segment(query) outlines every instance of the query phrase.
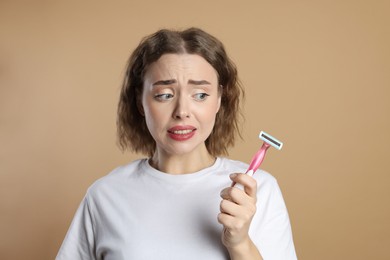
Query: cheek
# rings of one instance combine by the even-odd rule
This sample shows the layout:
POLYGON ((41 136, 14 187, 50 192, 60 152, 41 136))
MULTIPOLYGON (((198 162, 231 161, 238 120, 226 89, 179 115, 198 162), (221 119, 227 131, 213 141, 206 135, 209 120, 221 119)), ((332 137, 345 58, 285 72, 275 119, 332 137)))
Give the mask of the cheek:
POLYGON ((221 99, 219 98, 213 105, 211 109, 210 110, 215 112, 213 113, 209 113, 211 114, 215 117, 219 110, 221 105, 221 99))
POLYGON ((167 108, 160 105, 153 104, 153 102, 147 103, 149 102, 144 102, 144 114, 146 123, 150 132, 157 132, 165 127, 166 121, 167 121, 169 116, 169 112, 167 108))
POLYGON ((144 99, 142 103, 142 106, 145 119, 147 125, 149 129, 149 130, 153 129, 156 121, 156 118, 158 118, 158 114, 157 116, 156 111, 150 104, 151 103, 144 99))
POLYGON ((158 125, 158 120, 160 116, 158 113, 158 110, 156 110, 152 108, 148 107, 149 108, 145 109, 145 119, 147 123, 148 126, 151 127, 155 127, 157 123, 158 125))
POLYGON ((202 115, 205 123, 206 122, 210 124, 210 125, 214 125, 216 117, 217 111, 218 113, 219 108, 218 104, 215 104, 202 111, 202 115))

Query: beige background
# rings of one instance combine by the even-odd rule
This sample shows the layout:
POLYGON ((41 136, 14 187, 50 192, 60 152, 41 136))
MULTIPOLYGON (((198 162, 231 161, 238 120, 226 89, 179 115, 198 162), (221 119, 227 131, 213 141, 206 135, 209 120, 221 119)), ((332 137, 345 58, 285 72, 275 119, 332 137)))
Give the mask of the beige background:
POLYGON ((261 143, 257 138, 258 132, 263 129, 286 143, 282 152, 270 151, 263 167, 277 177, 284 194, 292 223, 296 248, 300 259, 390 259, 390 166, 389 162, 390 128, 390 1, 310 1, 109 1, 0 1, 0 259, 53 259, 64 237, 74 213, 88 186, 117 166, 140 156, 128 153, 122 154, 116 146, 115 130, 116 108, 121 80, 127 58, 142 37, 162 27, 172 28, 201 27, 221 39, 237 65, 246 90, 244 137, 231 152, 231 157, 248 162, 261 143))

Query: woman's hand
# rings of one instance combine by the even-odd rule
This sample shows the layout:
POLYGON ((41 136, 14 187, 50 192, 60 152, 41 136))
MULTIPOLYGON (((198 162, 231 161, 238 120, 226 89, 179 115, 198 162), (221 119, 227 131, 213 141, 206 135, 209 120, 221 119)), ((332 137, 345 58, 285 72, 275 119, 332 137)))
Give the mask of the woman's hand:
MULTIPOLYGON (((222 237, 222 242, 228 250, 232 258, 237 259, 241 259, 241 257, 232 257, 232 255, 242 256, 246 255, 251 256, 256 256, 253 259, 261 259, 260 255, 250 238, 248 234, 249 228, 253 217, 256 211, 257 191, 257 184, 255 179, 245 174, 231 174, 230 177, 233 182, 241 184, 245 190, 241 190, 235 187, 229 187, 222 190, 221 193, 222 200, 220 206, 221 213, 218 216, 218 220, 224 227, 222 237)), ((251 257, 245 259, 252 259, 251 257)))

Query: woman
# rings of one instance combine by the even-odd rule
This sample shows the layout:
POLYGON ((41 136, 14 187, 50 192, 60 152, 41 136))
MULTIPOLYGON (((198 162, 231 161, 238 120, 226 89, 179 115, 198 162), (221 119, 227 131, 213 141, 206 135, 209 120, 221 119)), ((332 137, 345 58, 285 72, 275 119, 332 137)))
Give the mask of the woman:
POLYGON ((241 173, 246 171, 247 164, 221 157, 227 154, 227 148, 233 145, 238 130, 239 103, 242 93, 235 66, 228 57, 221 42, 207 33, 197 28, 192 28, 182 31, 161 30, 143 40, 130 57, 118 107, 118 134, 121 147, 149 155, 147 159, 138 160, 117 169, 93 184, 89 189, 76 214, 58 255, 57 259, 210 259, 248 260, 253 259, 296 259, 288 214, 277 183, 271 175, 259 170, 253 178, 241 173), (233 181, 244 185, 244 191, 230 186, 233 181))

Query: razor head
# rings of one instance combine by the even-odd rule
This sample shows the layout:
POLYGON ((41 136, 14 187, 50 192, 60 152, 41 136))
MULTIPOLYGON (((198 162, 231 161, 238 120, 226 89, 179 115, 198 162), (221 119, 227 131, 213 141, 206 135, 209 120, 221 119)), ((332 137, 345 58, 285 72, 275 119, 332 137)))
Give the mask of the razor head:
POLYGON ((263 131, 261 131, 259 135, 259 138, 268 144, 279 150, 281 150, 283 143, 275 138, 268 134, 263 131))

